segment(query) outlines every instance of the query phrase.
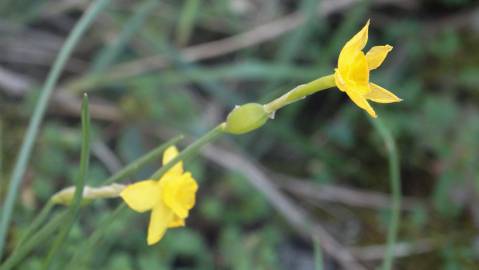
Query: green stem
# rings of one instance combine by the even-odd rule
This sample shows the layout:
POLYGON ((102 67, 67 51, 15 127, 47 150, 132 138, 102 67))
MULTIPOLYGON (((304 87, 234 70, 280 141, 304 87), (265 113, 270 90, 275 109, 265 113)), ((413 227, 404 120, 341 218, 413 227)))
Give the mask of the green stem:
POLYGON ((274 100, 269 103, 264 105, 265 109, 268 113, 272 113, 276 111, 289 104, 304 98, 310 95, 315 93, 335 86, 334 75, 328 75, 317 79, 305 84, 300 85, 278 98, 274 100))
POLYGON ((165 143, 157 147, 143 156, 134 161, 130 164, 118 172, 114 175, 104 181, 104 184, 107 185, 117 181, 123 178, 136 172, 146 164, 159 157, 163 152, 166 149, 170 146, 174 145, 178 142, 183 139, 183 135, 178 135, 165 143))
POLYGON ((2 257, 7 231, 9 226, 14 205, 18 194, 18 190, 21 184, 31 154, 35 139, 39 131, 39 128, 42 121, 51 95, 56 85, 67 60, 70 56, 73 50, 83 34, 92 22, 95 17, 106 7, 110 0, 97 0, 92 3, 72 30, 58 55, 45 83, 40 92, 41 94, 35 108, 27 130, 25 138, 20 149, 18 158, 15 164, 11 178, 9 188, 4 202, 0 220, 0 258, 2 257))
POLYGON ((185 160, 197 152, 201 147, 210 142, 214 140, 218 137, 224 133, 224 129, 225 123, 221 123, 215 128, 211 130, 198 139, 193 143, 186 148, 181 152, 173 159, 163 166, 153 174, 152 179, 158 179, 162 176, 177 163, 180 161, 185 160))
POLYGON ((63 212, 54 217, 49 223, 49 224, 45 226, 30 238, 28 241, 9 257, 7 259, 0 267, 0 270, 9 270, 19 263, 28 255, 31 250, 39 244, 45 243, 48 239, 55 231, 59 227, 64 223, 68 216, 67 210, 63 212))
POLYGON ((54 204, 50 199, 44 206, 40 212, 29 226, 27 230, 19 241, 17 245, 18 248, 28 241, 27 240, 33 235, 33 234, 45 221, 54 205, 54 204))
POLYGON ((395 245, 397 241, 398 232, 400 220, 401 190, 399 164, 399 157, 395 142, 390 132, 380 119, 374 119, 376 120, 371 120, 374 126, 383 139, 388 153, 390 186, 392 194, 392 200, 390 221, 389 223, 387 235, 387 246, 382 266, 382 270, 391 270, 393 265, 395 245))
POLYGON ((50 269, 53 259, 61 248, 65 241, 65 240, 79 215, 82 196, 88 171, 90 155, 90 116, 88 106, 88 98, 85 93, 83 99, 81 118, 82 122, 82 142, 80 162, 80 169, 79 176, 76 182, 75 191, 72 203, 69 207, 69 218, 62 230, 58 235, 45 261, 42 269, 46 270, 50 269))

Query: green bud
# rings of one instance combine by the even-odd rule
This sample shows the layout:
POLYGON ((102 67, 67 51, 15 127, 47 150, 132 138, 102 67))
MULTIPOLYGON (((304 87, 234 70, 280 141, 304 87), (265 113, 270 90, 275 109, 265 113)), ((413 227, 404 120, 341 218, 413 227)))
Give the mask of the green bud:
POLYGON ((247 133, 260 127, 264 125, 268 119, 269 115, 261 104, 253 103, 248 103, 234 108, 227 117, 226 124, 224 131, 229 133, 236 134, 242 134, 247 133))

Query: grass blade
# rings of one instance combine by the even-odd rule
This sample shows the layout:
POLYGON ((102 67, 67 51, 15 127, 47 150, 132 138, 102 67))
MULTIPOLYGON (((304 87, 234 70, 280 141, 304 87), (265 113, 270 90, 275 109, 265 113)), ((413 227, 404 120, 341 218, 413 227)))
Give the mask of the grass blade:
POLYGON ((69 218, 62 230, 57 237, 44 263, 43 268, 45 270, 51 268, 51 264, 56 254, 61 248, 75 221, 79 215, 81 200, 83 193, 83 189, 85 185, 85 180, 87 176, 90 156, 90 116, 88 106, 88 98, 85 93, 83 100, 81 116, 82 128, 82 142, 80 164, 80 171, 78 179, 76 181, 74 197, 72 202, 69 207, 69 218))
POLYGON ((58 81, 60 75, 65 65, 73 50, 83 34, 92 22, 95 17, 104 9, 111 0, 97 0, 92 3, 75 26, 66 41, 58 55, 49 73, 46 81, 41 90, 41 94, 36 105, 17 159, 12 174, 8 191, 4 202, 0 220, 0 258, 2 257, 6 236, 10 222, 13 209, 18 193, 19 188, 29 160, 33 146, 39 130, 39 127, 42 121, 51 95, 58 81))

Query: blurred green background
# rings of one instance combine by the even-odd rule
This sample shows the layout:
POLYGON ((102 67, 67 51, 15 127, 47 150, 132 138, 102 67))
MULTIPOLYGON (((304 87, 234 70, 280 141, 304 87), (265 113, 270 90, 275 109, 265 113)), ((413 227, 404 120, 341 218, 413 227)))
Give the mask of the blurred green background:
MULTIPOLYGON (((479 210, 479 94, 479 2, 471 0, 380 0, 374 1, 334 0, 180 0, 113 0, 83 37, 68 62, 53 96, 18 197, 8 238, 8 253, 39 210, 53 193, 72 184, 78 170, 81 137, 79 115, 82 91, 90 94, 92 119, 92 159, 87 184, 93 186, 144 153, 180 132, 194 139, 219 123, 235 105, 255 101, 266 102, 299 84, 333 72, 338 54, 344 43, 371 18, 369 46, 389 43, 395 47, 382 67, 372 73, 372 80, 391 90, 405 101, 398 104, 374 106, 381 120, 395 137, 401 157, 401 186, 405 197, 402 206, 396 269, 479 269, 479 210)), ((315 269, 315 249, 310 237, 293 224, 304 220, 292 220, 267 194, 272 187, 321 227, 369 269, 374 269, 382 260, 387 230, 389 198, 388 158, 383 141, 364 112, 352 104, 342 92, 332 88, 283 109, 264 127, 244 136, 225 136, 185 165, 194 174, 200 185, 197 201, 185 228, 170 230, 158 245, 149 248, 145 242, 148 214, 139 215, 130 211, 116 219, 100 243, 86 253, 76 269, 315 269)), ((48 1, 4 0, 0 2, 0 197, 3 202, 10 174, 41 86, 63 42, 90 2, 81 0, 52 0, 48 1)), ((83 209, 57 264, 69 261, 81 240, 89 236, 121 200, 98 201, 83 209)), ((38 269, 51 243, 46 242, 24 261, 17 269, 38 269)), ((161 165, 159 160, 123 183, 129 183, 147 177, 161 165)), ((343 269, 329 255, 324 254, 325 269, 343 269)))

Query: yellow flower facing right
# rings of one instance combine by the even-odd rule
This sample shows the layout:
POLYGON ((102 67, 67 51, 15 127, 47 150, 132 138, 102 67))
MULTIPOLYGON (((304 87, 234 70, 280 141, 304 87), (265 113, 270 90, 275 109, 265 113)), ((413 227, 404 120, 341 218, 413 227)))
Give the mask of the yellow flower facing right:
POLYGON ((366 54, 362 51, 366 44, 368 39, 368 34, 369 20, 364 27, 343 46, 338 59, 338 66, 335 70, 334 77, 336 85, 340 90, 346 93, 355 104, 366 111, 374 118, 378 116, 370 105, 368 101, 369 100, 379 103, 392 103, 402 101, 396 95, 376 84, 369 81, 369 72, 379 67, 392 49, 391 45, 376 46, 372 47, 366 54))
MULTIPOLYGON (((119 194, 129 207, 137 212, 141 212, 151 211, 147 240, 148 245, 152 245, 161 240, 168 228, 172 228, 185 226, 185 220, 189 214, 189 210, 195 205, 195 197, 198 186, 195 180, 189 172, 184 172, 182 162, 178 162, 162 176, 160 180, 144 180, 128 186, 119 194)), ((167 164, 171 160, 178 155, 178 150, 174 147, 170 147, 164 152, 163 159, 163 164, 167 164)))

